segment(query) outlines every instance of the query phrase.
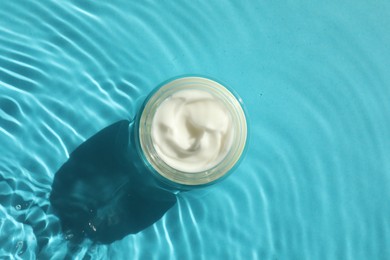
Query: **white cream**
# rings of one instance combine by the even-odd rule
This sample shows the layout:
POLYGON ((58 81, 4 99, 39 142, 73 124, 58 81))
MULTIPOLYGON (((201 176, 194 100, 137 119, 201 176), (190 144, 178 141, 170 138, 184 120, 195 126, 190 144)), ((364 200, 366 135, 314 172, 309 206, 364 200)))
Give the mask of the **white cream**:
POLYGON ((152 125, 152 137, 153 145, 159 157, 167 164, 173 168, 185 172, 199 172, 207 170, 217 165, 225 157, 232 145, 233 130, 231 115, 226 107, 218 98, 206 91, 193 89, 187 89, 178 91, 163 101, 157 109, 153 118, 152 125))

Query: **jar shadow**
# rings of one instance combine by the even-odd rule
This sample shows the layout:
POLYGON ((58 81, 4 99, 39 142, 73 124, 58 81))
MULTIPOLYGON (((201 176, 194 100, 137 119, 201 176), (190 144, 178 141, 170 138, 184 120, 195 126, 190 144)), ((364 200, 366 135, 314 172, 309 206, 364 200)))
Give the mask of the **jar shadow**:
POLYGON ((148 174, 139 170, 138 164, 140 159, 135 156, 133 152, 129 152, 129 120, 122 120, 105 128, 90 138, 73 151, 68 160, 61 167, 55 175, 50 196, 50 202, 61 221, 62 229, 66 238, 74 242, 80 242, 87 238, 99 243, 108 244, 121 239, 128 235, 140 232, 159 220, 167 211, 175 205, 177 200, 175 194, 166 190, 148 185, 143 182, 143 175, 148 174))

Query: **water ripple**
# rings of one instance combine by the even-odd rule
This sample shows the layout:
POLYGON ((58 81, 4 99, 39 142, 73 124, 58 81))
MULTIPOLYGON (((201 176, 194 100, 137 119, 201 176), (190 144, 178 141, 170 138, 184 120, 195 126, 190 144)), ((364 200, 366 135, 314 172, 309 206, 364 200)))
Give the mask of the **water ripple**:
POLYGON ((389 31, 389 5, 383 1, 371 4, 360 1, 321 5, 314 4, 223 1, 207 2, 126 1, 104 2, 35 2, 22 0, 0 2, 0 171, 0 259, 61 259, 66 258, 89 259, 293 259, 386 259, 390 254, 388 247, 390 228, 387 219, 390 211, 385 202, 389 197, 390 117, 389 31), (72 231, 61 231, 59 219, 53 214, 48 199, 54 174, 77 146, 104 127, 118 120, 134 118, 141 100, 158 84, 171 77, 190 73, 197 73, 221 79, 238 91, 247 106, 251 130, 250 144, 246 158, 236 172, 225 181, 209 189, 180 194, 177 204, 161 220, 145 230, 109 245, 93 244, 89 239, 79 244, 72 243, 72 231))

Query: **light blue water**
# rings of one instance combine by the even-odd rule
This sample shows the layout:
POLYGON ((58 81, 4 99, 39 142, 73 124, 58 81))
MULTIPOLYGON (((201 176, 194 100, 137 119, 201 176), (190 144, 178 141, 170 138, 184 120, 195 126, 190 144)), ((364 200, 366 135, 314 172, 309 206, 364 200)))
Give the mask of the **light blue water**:
POLYGON ((390 259, 390 1, 367 1, 245 1, 4 1, 0 3, 0 259, 61 259, 66 255, 81 259, 221 259, 390 259), (59 219, 52 211, 49 200, 54 175, 75 148, 104 127, 118 120, 132 118, 135 114, 135 102, 164 80, 183 74, 200 74, 218 79, 238 92, 246 105, 251 126, 250 144, 245 159, 234 174, 205 193, 179 196, 177 204, 151 227, 110 244, 97 244, 85 239, 78 247, 70 245, 68 235, 61 232, 59 219))

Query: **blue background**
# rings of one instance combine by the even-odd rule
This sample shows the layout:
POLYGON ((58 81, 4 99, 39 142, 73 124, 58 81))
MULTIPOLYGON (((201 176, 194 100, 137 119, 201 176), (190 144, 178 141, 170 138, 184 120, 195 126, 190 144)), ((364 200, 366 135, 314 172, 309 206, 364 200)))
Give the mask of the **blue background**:
POLYGON ((0 1, 0 256, 23 259, 46 258, 60 259, 71 250, 74 258, 114 259, 390 259, 390 72, 390 2, 385 0, 363 1, 194 1, 4 1, 0 1), (137 100, 163 81, 184 74, 200 74, 217 79, 235 90, 242 98, 247 108, 251 129, 250 141, 246 156, 238 170, 223 182, 205 191, 181 195, 177 204, 158 222, 141 232, 108 245, 98 245, 86 240, 76 248, 70 249, 67 235, 61 232, 58 219, 51 211, 48 198, 55 173, 77 146, 104 127, 121 119, 135 117, 137 100), (42 238, 47 239, 46 247, 39 247, 37 241, 42 238))

